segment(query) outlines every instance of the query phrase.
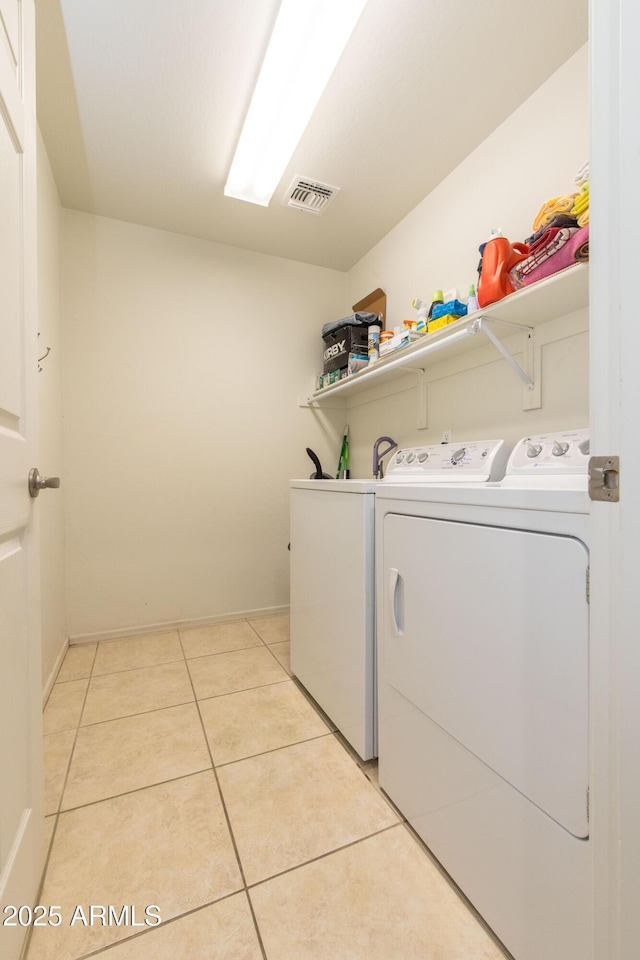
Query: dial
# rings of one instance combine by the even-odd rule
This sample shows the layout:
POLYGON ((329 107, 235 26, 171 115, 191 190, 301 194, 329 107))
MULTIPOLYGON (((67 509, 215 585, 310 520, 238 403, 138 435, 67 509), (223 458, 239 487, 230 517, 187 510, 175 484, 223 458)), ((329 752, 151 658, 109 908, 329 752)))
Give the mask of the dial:
POLYGON ((542 450, 542 445, 529 442, 527 449, 527 457, 532 459, 538 457, 542 450))
POLYGON ((579 449, 582 454, 588 456, 590 452, 590 440, 588 437, 579 444, 579 449))
POLYGON ((428 460, 429 456, 429 452, 425 450, 421 450, 418 454, 417 458, 419 463, 423 463, 428 460))
POLYGON ((556 457, 560 457, 567 453, 569 446, 568 442, 560 441, 554 441, 552 449, 552 455, 556 457))
POLYGON ((451 457, 451 462, 454 466, 460 463, 464 460, 466 453, 466 448, 462 447, 453 453, 451 457))
POLYGON ((404 460, 404 453, 402 452, 398 452, 395 457, 395 463, 399 464, 403 462, 404 460))
POLYGON ((416 458, 416 454, 412 451, 407 454, 406 461, 408 463, 412 463, 416 458))

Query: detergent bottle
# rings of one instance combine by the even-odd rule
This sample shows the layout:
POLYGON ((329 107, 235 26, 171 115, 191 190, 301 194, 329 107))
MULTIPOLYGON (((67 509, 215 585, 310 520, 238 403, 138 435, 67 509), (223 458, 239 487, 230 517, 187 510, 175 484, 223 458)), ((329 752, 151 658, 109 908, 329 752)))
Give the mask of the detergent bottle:
POLYGON ((512 293, 515 289, 509 274, 513 267, 526 257, 529 251, 529 245, 517 242, 513 243, 495 229, 487 242, 480 247, 481 257, 480 272, 477 291, 477 299, 480 308, 498 301, 512 293))

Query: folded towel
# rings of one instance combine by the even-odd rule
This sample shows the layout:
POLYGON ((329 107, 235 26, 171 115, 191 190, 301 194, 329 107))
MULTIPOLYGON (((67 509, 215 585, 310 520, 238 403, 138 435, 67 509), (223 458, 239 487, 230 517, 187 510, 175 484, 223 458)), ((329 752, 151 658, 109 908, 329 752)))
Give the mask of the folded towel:
POLYGON ((583 213, 582 213, 578 219, 578 226, 582 227, 586 226, 589 222, 589 209, 588 209, 583 213))
POLYGON ((552 275, 578 262, 583 262, 589 259, 589 224, 571 232, 571 236, 553 253, 545 258, 532 269, 526 272, 521 271, 526 261, 516 265, 510 272, 510 279, 516 289, 525 286, 552 275))
POLYGON ((548 229, 552 228, 569 227, 578 227, 577 217, 572 214, 559 214, 548 224, 540 228, 537 232, 533 234, 524 241, 526 245, 533 246, 543 236, 548 229))
POLYGON ((570 227, 548 227, 532 246, 528 256, 513 268, 510 275, 513 284, 516 289, 527 284, 529 275, 538 270, 549 258, 554 257, 579 229, 574 220, 574 225, 570 227))
POLYGON ((574 178, 574 183, 580 186, 589 179, 589 162, 588 160, 578 172, 574 178))
POLYGON ((328 322, 323 325, 321 336, 324 337, 337 330, 347 326, 359 326, 368 325, 380 322, 379 317, 375 314, 367 312, 356 312, 348 316, 335 321, 328 322))
POLYGON ((589 205, 589 191, 588 187, 583 187, 580 193, 576 198, 573 205, 572 214, 577 217, 587 209, 589 205))
POLYGON ((571 212, 577 193, 573 193, 552 198, 544 203, 539 210, 533 223, 533 228, 534 232, 551 222, 556 215, 571 212))

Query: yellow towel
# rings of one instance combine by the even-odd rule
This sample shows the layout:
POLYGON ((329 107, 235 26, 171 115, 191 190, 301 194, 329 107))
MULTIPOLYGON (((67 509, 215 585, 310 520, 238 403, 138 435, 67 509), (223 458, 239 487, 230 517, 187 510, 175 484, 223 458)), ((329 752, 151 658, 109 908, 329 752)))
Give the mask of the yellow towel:
POLYGON ((536 232, 551 222, 555 216, 565 213, 570 213, 574 204, 574 200, 579 194, 573 193, 552 198, 544 203, 541 207, 533 223, 533 231, 536 232))
POLYGON ((585 226, 589 221, 589 184, 587 180, 582 187, 580 192, 576 198, 573 206, 572 213, 577 219, 579 227, 585 226))

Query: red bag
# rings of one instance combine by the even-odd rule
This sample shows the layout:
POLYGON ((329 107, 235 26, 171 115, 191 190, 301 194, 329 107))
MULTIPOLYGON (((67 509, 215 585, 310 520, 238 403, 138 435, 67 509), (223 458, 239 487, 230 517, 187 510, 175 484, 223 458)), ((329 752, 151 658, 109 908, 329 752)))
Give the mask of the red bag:
POLYGON ((478 283, 477 296, 479 306, 483 307, 500 300, 515 290, 509 275, 510 271, 529 254, 529 245, 522 243, 511 243, 506 237, 496 236, 489 240, 482 249, 481 271, 478 283))

